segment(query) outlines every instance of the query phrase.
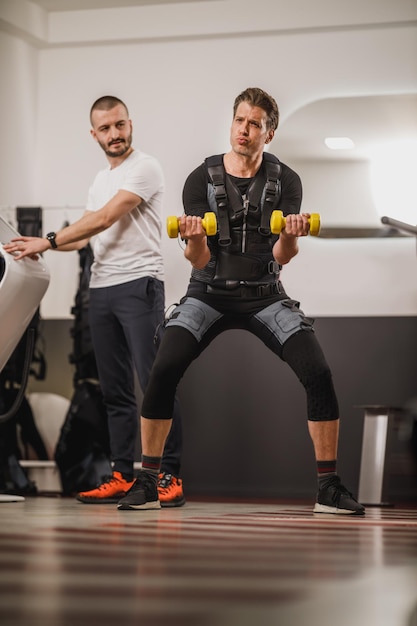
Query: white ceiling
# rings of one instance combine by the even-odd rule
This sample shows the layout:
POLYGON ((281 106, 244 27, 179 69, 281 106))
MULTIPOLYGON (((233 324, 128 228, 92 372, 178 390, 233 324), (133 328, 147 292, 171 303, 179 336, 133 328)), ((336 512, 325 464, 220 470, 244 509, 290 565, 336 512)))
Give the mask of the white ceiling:
POLYGON ((32 3, 37 5, 49 12, 79 10, 91 10, 109 8, 127 7, 136 6, 172 4, 177 4, 180 2, 195 2, 208 1, 206 0, 30 0, 32 3))

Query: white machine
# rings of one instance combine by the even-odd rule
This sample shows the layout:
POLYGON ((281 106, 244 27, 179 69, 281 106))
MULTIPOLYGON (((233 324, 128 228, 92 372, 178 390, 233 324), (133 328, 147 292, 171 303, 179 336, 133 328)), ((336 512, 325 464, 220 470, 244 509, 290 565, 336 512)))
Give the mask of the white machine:
POLYGON ((11 254, 4 251, 3 245, 20 234, 0 216, 0 370, 1 372, 22 337, 28 325, 35 313, 48 287, 50 279, 50 273, 42 258, 37 261, 27 258, 16 261, 11 254))
MULTIPOLYGON (((13 255, 4 251, 3 245, 20 234, 0 216, 0 372, 1 372, 24 334, 40 303, 48 287, 50 279, 49 271, 41 258, 37 261, 27 258, 15 262, 13 255)), ((0 494, 0 503, 21 502, 25 500, 24 496, 7 494, 0 494)), ((2 420, 7 420, 18 407, 19 401, 8 413, 1 416, 2 420)))

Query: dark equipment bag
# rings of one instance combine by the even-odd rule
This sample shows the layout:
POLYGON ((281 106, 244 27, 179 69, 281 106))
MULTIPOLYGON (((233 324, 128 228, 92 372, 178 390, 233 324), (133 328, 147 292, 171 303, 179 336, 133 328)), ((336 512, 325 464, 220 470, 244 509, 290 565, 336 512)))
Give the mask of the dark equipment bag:
POLYGON ((105 480, 112 472, 110 461, 109 441, 106 418, 106 413, 100 388, 97 384, 86 381, 80 381, 76 388, 58 440, 55 452, 55 460, 60 476, 63 495, 73 495, 81 491, 86 491, 94 488, 105 480))
POLYGON ((73 350, 68 359, 75 366, 74 383, 74 393, 57 444, 54 457, 60 476, 63 495, 73 495, 79 492, 93 489, 111 475, 110 450, 107 416, 99 383, 88 318, 89 298, 89 281, 93 259, 92 249, 89 244, 79 251, 80 273, 78 289, 71 312, 74 316, 74 325, 71 331, 73 342, 73 350))

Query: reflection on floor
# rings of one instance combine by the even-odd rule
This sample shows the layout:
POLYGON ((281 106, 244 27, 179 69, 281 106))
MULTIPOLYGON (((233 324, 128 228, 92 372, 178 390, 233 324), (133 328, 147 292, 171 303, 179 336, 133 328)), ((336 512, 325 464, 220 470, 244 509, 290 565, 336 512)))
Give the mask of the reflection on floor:
POLYGON ((181 509, 140 512, 118 511, 114 505, 83 505, 70 498, 34 497, 21 502, 0 503, 0 622, 2 626, 140 626, 320 626, 417 626, 417 506, 368 509, 365 518, 351 518, 312 514, 311 505, 219 502, 189 502, 181 509))

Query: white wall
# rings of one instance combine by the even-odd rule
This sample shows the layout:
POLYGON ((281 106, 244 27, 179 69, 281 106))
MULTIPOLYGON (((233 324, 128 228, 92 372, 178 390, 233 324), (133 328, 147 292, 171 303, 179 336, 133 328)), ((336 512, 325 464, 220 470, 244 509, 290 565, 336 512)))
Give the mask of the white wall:
POLYGON ((369 161, 335 161, 313 160, 307 161, 291 160, 288 164, 301 175, 303 187, 303 207, 305 211, 320 213, 322 226, 333 227, 373 227, 377 228, 381 226, 380 219, 372 196, 370 184, 370 168, 369 161))
MULTIPOLYGON (((127 101, 133 121, 135 145, 159 158, 165 170, 167 189, 164 214, 181 214, 181 191, 186 175, 209 154, 228 150, 228 134, 234 96, 247 86, 258 85, 275 95, 281 110, 281 125, 298 108, 323 97, 417 92, 417 5, 409 0, 342 3, 324 0, 314 3, 259 0, 256 5, 243 1, 227 0, 185 5, 51 14, 47 40, 35 43, 0 30, 0 70, 10 87, 13 128, 9 128, 4 95, 1 101, 0 131, 14 145, 8 169, 0 171, 0 205, 31 203, 48 207, 48 228, 57 229, 70 210, 57 207, 83 207, 88 187, 97 169, 105 165, 103 154, 89 136, 88 110, 94 99, 109 92, 127 101), (16 49, 23 49, 22 57, 11 66, 5 59, 16 49), (30 79, 20 79, 24 67, 30 79), (21 118, 33 121, 22 128, 21 118), (23 118, 15 113, 23 109, 23 118)), ((417 315, 417 295, 414 240, 383 239, 376 242, 347 240, 303 242, 301 255, 284 272, 284 283, 310 315, 417 315), (362 278, 339 287, 340 296, 334 297, 334 289, 342 276, 351 278, 353 274, 362 278), (388 293, 387 275, 395 279, 388 293)), ((42 312, 45 317, 67 317, 73 298, 71 279, 61 280, 65 267, 71 276, 78 263, 75 254, 62 254, 55 273, 58 254, 47 254, 53 279, 42 312)), ((185 289, 190 271, 176 242, 164 237, 167 305, 179 300, 185 289)), ((307 170, 303 185, 306 201, 325 216, 337 180, 329 169, 319 177, 307 170)), ((362 172, 356 184, 352 177, 351 195, 342 193, 339 207, 332 204, 332 223, 341 224, 357 190, 365 194, 362 172)), ((285 154, 279 154, 279 132, 273 147, 284 162, 285 154)))
POLYGON ((36 147, 35 140, 38 117, 38 52, 24 41, 0 30, 0 76, 1 84, 0 111, 1 161, 0 176, 0 206, 13 206, 17 204, 36 203, 35 180, 36 147))

